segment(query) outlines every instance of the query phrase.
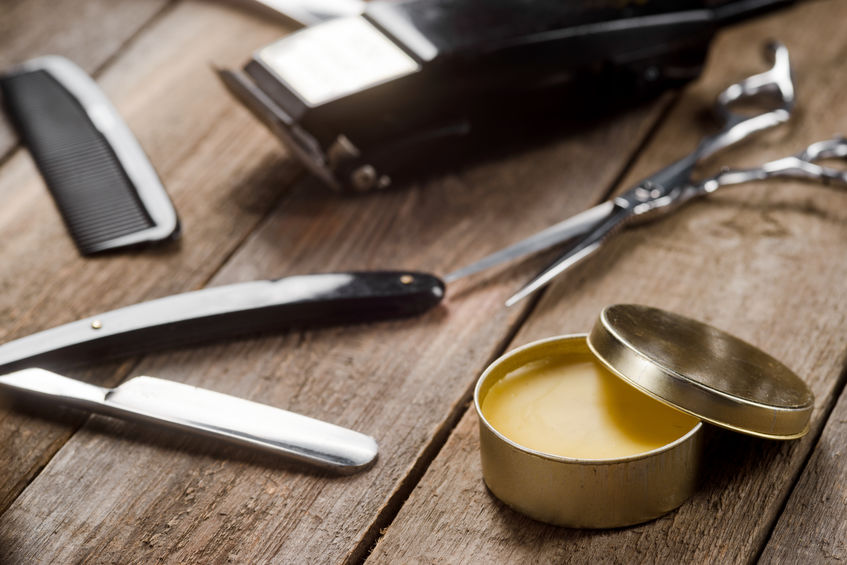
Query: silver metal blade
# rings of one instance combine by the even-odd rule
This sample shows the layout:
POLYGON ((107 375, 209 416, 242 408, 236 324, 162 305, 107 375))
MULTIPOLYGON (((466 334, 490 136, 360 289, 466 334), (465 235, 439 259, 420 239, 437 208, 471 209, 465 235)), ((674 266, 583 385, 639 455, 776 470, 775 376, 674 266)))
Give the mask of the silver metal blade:
POLYGON ((113 390, 89 384, 41 369, 31 368, 0 376, 0 387, 33 394, 50 404, 63 404, 107 414, 111 416, 168 426, 283 455, 309 463, 347 473, 364 469, 376 459, 378 450, 375 440, 369 436, 332 424, 266 405, 188 385, 150 377, 135 377, 113 390))
POLYGON ((105 406, 119 412, 115 415, 159 423, 261 449, 337 470, 351 472, 363 469, 375 460, 378 451, 376 441, 369 436, 319 420, 277 408, 216 392, 172 381, 143 376, 133 378, 110 392, 106 397, 105 406))
POLYGON ((490 268, 502 263, 516 259, 548 248, 591 230, 595 226, 609 217, 614 208, 613 202, 607 201, 571 217, 508 247, 494 253, 474 263, 457 270, 445 276, 443 281, 450 283, 462 278, 490 268))
POLYGON ((365 2, 361 0, 242 0, 242 3, 252 3, 282 15, 304 26, 308 26, 339 17, 360 15, 364 10, 365 2))
POLYGON ((505 303, 506 307, 510 307, 527 297, 548 284, 557 276, 597 250, 600 246, 602 242, 598 241, 575 252, 566 255, 563 260, 561 259, 546 269, 529 283, 508 299, 505 303))
POLYGON ((46 397, 52 397, 66 404, 89 407, 103 402, 109 389, 89 384, 38 368, 30 368, 0 376, 0 386, 16 390, 35 394, 46 397))
POLYGON ((573 245, 558 259, 515 294, 506 301, 505 306, 510 307, 548 284, 555 278, 582 260, 598 250, 608 236, 622 226, 633 216, 631 208, 625 208, 614 206, 606 218, 591 231, 573 245))

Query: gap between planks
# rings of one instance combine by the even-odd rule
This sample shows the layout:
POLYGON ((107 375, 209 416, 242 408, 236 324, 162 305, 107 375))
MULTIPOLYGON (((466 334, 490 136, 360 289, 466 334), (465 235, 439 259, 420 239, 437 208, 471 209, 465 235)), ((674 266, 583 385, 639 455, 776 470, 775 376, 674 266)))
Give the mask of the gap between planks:
MULTIPOLYGON (((433 436, 431 441, 424 449, 407 476, 403 478, 398 487, 346 561, 347 565, 364 564, 373 550, 395 519, 400 510, 443 448, 473 401, 473 394, 476 384, 474 380, 451 410, 448 416, 433 436)), ((653 121, 601 196, 593 204, 597 205, 608 199, 621 187, 624 180, 631 171, 681 97, 681 90, 662 94, 659 100, 660 107, 653 121)), ((547 291, 547 286, 530 297, 528 303, 509 331, 497 345, 485 363, 486 367, 506 352, 524 324, 531 316, 547 291)))
MULTIPOLYGON (((154 12, 139 26, 125 38, 119 44, 115 51, 96 64, 90 75, 94 78, 107 71, 110 66, 141 36, 153 25, 166 16, 178 0, 169 0, 163 6, 154 12)), ((32 475, 26 479, 19 492, 18 496, 36 479, 56 454, 82 427, 90 418, 90 414, 70 427, 70 433, 61 442, 57 444, 52 452, 47 452, 32 475)), ((15 132, 11 145, 0 153, 0 170, 8 163, 18 151, 24 150, 15 132)), ((135 358, 127 362, 128 366, 125 370, 117 369, 118 381, 123 381, 138 365, 140 358, 135 358)), ((0 509, 0 515, 9 507, 4 505, 0 509)), ((8 505, 12 504, 17 497, 8 500, 8 505)))
MULTIPOLYGON (((377 516, 347 560, 348 564, 363 564, 375 546, 396 517, 405 502, 443 448, 456 427, 470 406, 475 386, 475 380, 465 391, 459 400, 452 408, 448 416, 442 423, 409 472, 401 481, 389 500, 377 516)), ((531 314, 543 294, 541 290, 532 300, 494 350, 485 364, 486 366, 502 355, 531 314)))
MULTIPOLYGON (((288 236, 279 231, 269 230, 265 237, 258 237, 252 241, 257 248, 251 257, 241 257, 242 269, 231 269, 231 273, 225 274, 215 282, 229 282, 245 276, 260 274, 266 273, 268 268, 272 268, 277 264, 274 260, 279 260, 280 256, 279 248, 288 246, 288 252, 284 256, 289 270, 295 271, 299 269, 308 268, 310 264, 313 268, 316 263, 314 260, 314 250, 300 245, 300 240, 293 235, 288 236), (287 240, 290 236, 291 241, 287 240)), ((399 470, 402 464, 402 473, 397 473, 397 477, 391 480, 390 489, 383 489, 386 495, 384 499, 380 496, 380 501, 379 505, 372 514, 368 512, 367 522, 363 524, 361 528, 356 534, 355 538, 351 537, 351 541, 362 539, 362 534, 370 529, 374 516, 378 515, 385 500, 388 500, 397 488, 397 486, 408 474, 409 469, 418 461, 420 453, 428 446, 431 441, 431 431, 426 432, 427 441, 414 445, 414 457, 393 465, 399 470)), ((318 211, 324 213, 339 206, 330 206, 325 203, 320 205, 316 204, 324 199, 307 198, 307 199, 299 201, 299 217, 297 213, 298 209, 294 207, 294 216, 286 215, 286 227, 285 234, 296 234, 299 236, 308 231, 313 224, 310 212, 318 211)), ((327 259, 320 264, 331 264, 335 267, 350 267, 358 265, 372 267, 379 256, 379 262, 378 266, 385 266, 382 252, 389 251, 387 257, 407 257, 407 254, 401 249, 395 251, 401 252, 397 255, 392 255, 390 248, 380 247, 378 255, 370 254, 365 252, 360 258, 356 260, 357 264, 348 263, 349 259, 342 259, 345 255, 349 255, 349 250, 345 245, 332 251, 327 259)), ((236 522, 221 525, 221 530, 216 532, 215 547, 220 547, 222 552, 229 551, 229 547, 238 549, 247 550, 243 545, 239 531, 241 519, 236 522)), ((650 107, 647 114, 637 120, 633 120, 631 124, 629 119, 625 123, 637 128, 629 138, 631 142, 626 145, 628 149, 620 156, 625 156, 632 152, 634 148, 638 147, 638 141, 644 137, 644 133, 656 119, 660 107, 657 104, 650 107)), ((416 191, 409 191, 404 198, 400 198, 395 192, 391 195, 386 194, 381 197, 375 195, 375 199, 364 200, 360 200, 361 205, 352 206, 348 203, 343 207, 349 207, 352 211, 365 212, 372 212, 379 207, 377 204, 380 198, 386 199, 389 201, 399 200, 415 204, 422 204, 427 205, 432 209, 432 199, 428 204, 425 199, 421 202, 417 201, 416 191), (369 206, 364 206, 364 202, 371 202, 369 206)), ((349 227, 348 222, 353 220, 353 218, 345 219, 343 211, 339 210, 335 217, 330 216, 328 219, 329 225, 305 234, 305 236, 318 237, 323 241, 326 238, 332 236, 333 232, 338 232, 343 235, 349 227)), ((173 532, 173 538, 169 539, 165 536, 161 536, 161 546, 167 548, 163 549, 148 550, 152 553, 155 551, 170 551, 172 555, 177 555, 182 548, 175 540, 186 540, 191 539, 187 532, 191 532, 196 527, 191 520, 187 520, 186 528, 192 528, 187 530, 181 527, 179 531, 173 532)), ((603 193, 626 159, 616 160, 617 164, 613 167, 609 167, 607 171, 603 171, 601 176, 602 182, 598 182, 596 187, 592 192, 593 196, 586 203, 586 205, 597 199, 597 194, 603 193)), ((461 389, 457 386, 456 394, 450 394, 450 403, 443 412, 439 409, 439 415, 438 419, 433 421, 427 430, 435 430, 442 425, 446 415, 452 410, 456 403, 471 383, 469 382, 461 385, 461 389)), ((492 354, 502 340, 502 335, 508 333, 507 330, 515 325, 514 321, 503 326, 501 330, 497 332, 498 338, 491 346, 485 346, 485 357, 473 362, 475 372, 480 370, 484 367, 484 363, 492 354)), ((506 188, 497 184, 509 179, 510 178, 502 179, 497 176, 498 171, 501 175, 504 169, 500 167, 492 168, 487 166, 483 171, 495 172, 495 178, 487 174, 484 179, 479 179, 483 184, 489 180, 492 186, 487 185, 483 187, 489 190, 492 188, 506 188)), ((368 230, 361 234, 365 241, 360 241, 358 247, 361 250, 368 250, 368 240, 382 236, 382 230, 368 230)), ((288 402, 293 404, 292 408, 297 408, 299 403, 305 406, 311 401, 307 398, 302 401, 288 396, 287 397, 285 388, 274 387, 277 397, 286 397, 288 402)), ((196 539, 192 543, 198 547, 183 550, 186 556, 192 556, 192 559, 201 559, 199 555, 207 556, 206 558, 211 560, 210 553, 205 553, 206 549, 201 549, 196 539)), ((204 365, 194 377, 196 380, 193 382, 208 384, 215 381, 207 380, 208 375, 204 365)), ((165 506, 157 508, 157 513, 171 511, 170 505, 174 505, 170 496, 160 503, 165 506)), ((558 178, 558 171, 560 171, 560 166, 549 163, 547 178, 549 179, 553 177, 558 178)), ((433 257, 425 257, 415 265, 422 268, 436 264, 433 257)), ((501 306, 502 302, 497 298, 496 305, 496 309, 493 313, 500 318, 507 317, 503 311, 501 306)), ((114 546, 109 540, 100 540, 98 547, 105 552, 114 546)), ((290 527, 285 523, 284 518, 280 518, 276 523, 271 523, 264 527, 270 528, 279 527, 290 527)), ((347 555, 357 547, 358 543, 354 541, 344 553, 345 554, 337 556, 342 560, 347 559, 347 555)), ((307 359, 303 358, 301 353, 299 366, 294 366, 295 369, 302 369, 304 365, 310 366, 312 362, 307 359)), ((443 267, 449 266, 447 263, 452 260, 448 255, 446 261, 444 255, 440 255, 438 264, 443 267)), ((332 344, 331 335, 322 334, 323 337, 318 341, 325 344, 332 344)), ((167 363, 171 370, 178 370, 178 364, 174 364, 172 355, 167 363)), ((517 284, 518 280, 514 280, 513 282, 503 281, 502 290, 506 290, 506 286, 511 287, 512 284, 517 284)), ((145 526, 153 527, 157 525, 156 521, 148 518, 145 526)), ((563 148, 569 152, 573 149, 572 142, 563 144, 563 148)), ((431 238, 424 235, 424 239, 416 241, 416 245, 422 242, 433 241, 431 238)), ((352 418, 345 422, 349 425, 356 421, 356 416, 345 416, 352 418)), ((214 378, 227 379, 225 370, 214 378)), ((280 360, 274 358, 270 360, 273 362, 275 367, 281 364, 280 360)), ((263 382, 252 383, 252 386, 267 387, 263 382)), ((477 170, 476 173, 471 172, 470 178, 473 179, 474 175, 479 176, 481 170, 477 170)), ((189 352, 182 356, 184 360, 193 357, 189 352)), ((376 327, 373 332, 366 329, 366 333, 377 336, 376 327)), ((559 153, 557 151, 547 155, 549 161, 553 160, 549 158, 559 153)), ((384 460, 382 466, 391 472, 390 465, 386 465, 384 460)), ((603 134, 602 133, 595 137, 594 141, 597 143, 603 134)), ((537 160, 533 158, 528 161, 523 159, 524 168, 528 162, 537 160)), ((233 499, 231 504, 241 504, 241 501, 233 499)), ((326 352, 319 348, 314 352, 322 354, 326 352)), ((342 414, 342 408, 339 406, 336 416, 342 414)), ((303 546, 298 543, 298 551, 304 551, 303 546)), ((162 358, 159 358, 160 364, 156 369, 163 367, 162 358)), ((455 184, 455 181, 444 186, 449 188, 455 184)), ((331 369, 333 364, 331 362, 324 366, 331 369)), ((98 488, 103 488, 103 483, 98 481, 98 488)), ((320 551, 324 552, 327 550, 326 546, 322 546, 320 551)), ((320 486, 321 489, 329 490, 333 487, 326 487, 320 486)), ((337 500, 336 495, 330 492, 333 500, 337 500)), ((558 194, 554 192, 552 196, 561 196, 561 190, 558 194)), ((334 527, 340 527, 343 525, 335 522, 334 527)), ((484 290, 481 295, 477 293, 477 298, 485 295, 484 290)), ((278 544, 272 551, 277 551, 280 546, 278 544)), ((96 522, 91 522, 85 525, 89 527, 96 522)), ((312 503, 307 501, 303 504, 308 506, 312 503)), ((256 359, 255 362, 261 364, 261 359, 256 359)), ((242 386, 251 386, 250 381, 242 386)), ((114 516, 112 516, 109 521, 114 523, 114 516)), ((154 559, 153 555, 147 554, 150 559, 154 559)), ((280 380, 278 384, 282 385, 285 381, 280 380)), ((309 536, 313 537, 314 532, 309 532, 309 536)), ((539 177, 543 181, 545 177, 543 175, 539 177)), ((514 313, 519 314, 523 310, 519 310, 514 313)), ((303 484, 307 480, 303 480, 298 483, 303 484)), ((274 217, 275 222, 281 217, 274 217)), ((299 396, 299 389, 294 393, 299 396)), ((445 225, 456 225, 449 222, 445 225)), ((475 344, 470 342, 467 344, 472 346, 475 344)), ((501 245, 508 242, 500 241, 501 245)), ((512 273, 512 278, 518 278, 512 273)), ((288 384, 294 386, 297 382, 288 384)), ((278 510, 275 508, 269 508, 269 510, 278 510)), ((254 529, 253 535, 258 535, 254 529)), ((337 530, 332 535, 338 535, 337 530)), ((265 549, 260 547, 255 550, 260 550, 265 549)), ((510 317, 516 318, 519 316, 515 315, 510 317)), ((255 478, 262 478, 258 474, 255 478)), ((288 201, 279 205, 288 204, 288 201)), ((362 479, 353 479, 361 482, 362 479)), ((288 363, 286 360, 286 365, 294 365, 288 363)), ((223 496, 226 492, 218 494, 223 496)), ((602 145, 597 144, 602 150, 602 145)), ((595 173, 592 178, 597 178, 595 173)), ((255 371, 256 367, 249 370, 255 371)), ((308 523, 303 527, 308 528, 308 523)), ((335 551, 340 551, 336 546, 335 551)), ((469 184, 475 184, 472 180, 469 184)), ((461 204, 461 198, 457 203, 461 204)), ((404 213, 408 216, 408 210, 404 213)), ((260 367, 264 371, 268 369, 260 367)), ((243 392, 251 392, 245 389, 243 392)), ((345 394, 345 402, 348 401, 345 394)), ((330 540, 322 540, 327 543, 330 540)), ((132 523, 138 524, 137 520, 132 523)), ((361 547, 367 548, 366 544, 361 547)), ((295 199, 294 205, 298 203, 295 199)), ((538 188, 543 189, 544 185, 538 188)), ((496 294, 503 294, 501 291, 496 294)), ((428 187, 434 189, 438 187, 428 187)), ((529 223, 523 227, 528 227, 529 223)), ((216 500, 221 500, 219 496, 216 500)), ((542 159, 541 164, 545 163, 542 159)), ((332 411, 326 413, 332 414, 332 411)), ((158 505, 158 502, 152 503, 158 505)), ((25 502, 22 506, 26 506, 25 502)), ((268 392, 269 389, 263 392, 268 392)), ((279 341, 275 339, 272 341, 279 341)), ((75 442, 78 444, 82 442, 75 442)))
POLYGON ((828 405, 823 407, 822 423, 819 430, 814 435, 813 447, 807 452, 803 461, 794 476, 790 487, 787 491, 770 525, 766 536, 759 550, 751 562, 760 562, 772 539, 776 529, 785 511, 787 506, 799 484, 811 460, 819 448, 821 439, 835 410, 840 398, 844 394, 847 383, 847 366, 845 366, 839 376, 833 388, 833 394, 828 405))
MULTIPOLYGON (((790 477, 786 477, 784 485, 784 498, 781 494, 778 500, 774 501, 775 513, 770 516, 764 516, 767 521, 761 529, 763 530, 761 537, 757 536, 750 545, 754 545, 751 552, 741 558, 746 559, 754 559, 761 555, 761 548, 758 546, 764 546, 771 535, 775 526, 778 522, 787 501, 798 484, 798 478, 800 478, 809 461, 809 457, 814 453, 815 447, 829 419, 837 399, 843 392, 845 384, 845 375, 842 364, 841 370, 836 373, 838 377, 833 384, 831 389, 827 392, 827 398, 821 407, 823 412, 818 423, 819 430, 817 430, 804 441, 812 445, 797 462, 795 470, 790 477), (831 394, 832 399, 828 398, 831 394)), ((793 125, 793 131, 795 136, 800 137, 812 132, 803 130, 813 130, 812 126, 804 126, 801 120, 793 125)), ((662 156, 657 156, 647 161, 660 161, 662 156)), ((664 150, 669 153, 675 146, 670 146, 664 150)), ((802 60, 804 54, 801 50, 798 54, 802 60)), ((426 491, 421 496, 422 500, 426 495, 426 491)), ((454 554, 455 560, 461 557, 454 554)), ((811 136, 809 140, 813 140, 817 137, 811 136)), ((390 555, 389 551, 381 556, 390 555)), ((409 519, 407 525, 414 522, 409 519)), ((406 542, 414 545, 415 541, 406 542)), ((536 334, 545 332, 539 331, 535 331, 536 334)), ((412 517, 420 518, 421 514, 412 517)), ((650 168, 646 163, 644 168, 650 168)), ((819 2, 818 5, 828 4, 819 2)), ((399 546, 395 542, 395 549, 399 546)), ((560 294, 554 287, 557 295, 560 294)), ((427 546, 430 550, 433 546, 427 546)), ((812 112, 808 108, 807 112, 812 112)), ((387 537, 391 537, 390 532, 387 537)), ((476 555, 478 560, 480 555, 476 555)), ((548 336, 551 333, 546 332, 548 336)), ((399 533, 404 530, 398 530, 399 533)))
MULTIPOLYGON (((120 42, 113 52, 97 63, 89 74, 94 79, 106 71, 132 44, 152 26, 167 15, 180 0, 168 0, 163 6, 153 13, 139 26, 120 42)), ((0 169, 23 147, 15 131, 12 135, 12 143, 6 148, 0 147, 0 169)), ((4 113, 3 119, 9 119, 4 113)), ((24 61, 16 61, 16 64, 24 61)), ((0 126, 4 125, 0 121, 0 126)), ((6 124, 12 129, 10 124, 6 124)))
MULTIPOLYGON (((137 27, 120 40, 114 50, 102 59, 96 62, 89 74, 93 77, 102 77, 121 62, 123 56, 134 47, 139 40, 147 35, 149 31, 168 18, 180 4, 185 4, 179 0, 167 0, 163 5, 155 10, 137 27)), ((266 222, 268 217, 277 209, 280 201, 291 188, 297 184, 298 176, 302 176, 302 169, 288 182, 280 187, 275 197, 262 211, 253 226, 234 240, 233 248, 219 258, 216 265, 211 266, 211 272, 200 281, 200 288, 205 287, 213 277, 217 275, 257 229, 266 222)), ((60 451, 91 419, 92 415, 79 412, 75 421, 67 423, 67 434, 52 444, 49 449, 43 452, 31 475, 24 477, 19 491, 4 504, 0 504, 0 514, 4 513, 40 474, 60 451)), ((144 358, 142 355, 125 359, 112 370, 112 381, 116 384, 122 382, 134 372, 144 358)), ((11 145, 5 150, 0 146, 0 170, 24 149, 18 140, 14 139, 11 145)), ((286 154, 280 145, 279 152, 281 158, 286 154)), ((26 56, 21 60, 37 55, 33 53, 26 56)), ((237 104, 233 101, 230 107, 235 109, 237 104)), ((254 124, 259 130, 261 125, 254 124)), ((48 46, 48 50, 55 49, 48 46)))
MULTIPOLYGON (((94 68, 90 74, 93 79, 108 71, 111 66, 119 61, 121 56, 132 46, 134 42, 153 26, 172 12, 181 0, 169 0, 164 6, 154 13, 140 26, 122 42, 116 50, 94 68)), ((246 231, 229 252, 222 257, 219 263, 202 282, 201 288, 205 288, 208 284, 225 266, 257 229, 266 222, 268 217, 277 209, 279 202, 297 181, 297 179, 281 190, 276 202, 269 206, 252 230, 246 231)), ((70 432, 58 446, 51 453, 47 453, 34 474, 29 477, 18 494, 22 493, 40 474, 62 447, 76 435, 83 426, 92 418, 93 414, 89 414, 72 427, 70 432)), ((136 369, 144 356, 138 356, 125 363, 126 368, 119 368, 116 372, 116 382, 119 384, 129 377, 136 369)), ((23 150, 20 140, 16 140, 12 146, 4 153, 0 155, 0 169, 18 150, 23 150)), ((0 508, 0 514, 4 513, 7 507, 0 508)), ((9 501, 10 506, 16 498, 9 501)))
MULTIPOLYGON (((288 192, 297 184, 297 180, 280 190, 280 196, 277 200, 262 216, 261 220, 241 237, 231 251, 223 256, 220 262, 202 283, 201 288, 205 288, 213 278, 219 274, 244 245, 254 233, 264 225, 277 208, 279 203, 288 192)), ((55 449, 44 458, 32 476, 28 478, 19 492, 18 497, 38 477, 43 470, 67 442, 71 440, 96 414, 90 412, 76 424, 72 426, 70 432, 60 444, 56 445, 55 449)), ((144 357, 142 354, 123 363, 127 368, 120 368, 115 371, 116 387, 129 377, 141 363, 144 357)), ((458 411, 456 417, 457 423, 464 411, 458 411)), ((0 515, 7 510, 8 506, 0 507, 0 515)), ((12 504, 17 497, 9 501, 8 505, 12 504)))

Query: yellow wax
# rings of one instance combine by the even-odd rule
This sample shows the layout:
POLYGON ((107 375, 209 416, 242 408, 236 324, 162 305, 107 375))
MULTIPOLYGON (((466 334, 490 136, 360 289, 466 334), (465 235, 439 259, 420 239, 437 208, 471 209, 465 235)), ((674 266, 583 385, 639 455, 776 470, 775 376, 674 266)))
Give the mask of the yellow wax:
POLYGON ((664 446, 683 436, 697 424, 697 419, 654 400, 611 373, 589 355, 570 355, 547 358, 519 368, 494 384, 482 400, 481 410, 486 420, 500 433, 520 445, 546 454, 587 459, 603 459, 624 457, 643 453, 664 446))

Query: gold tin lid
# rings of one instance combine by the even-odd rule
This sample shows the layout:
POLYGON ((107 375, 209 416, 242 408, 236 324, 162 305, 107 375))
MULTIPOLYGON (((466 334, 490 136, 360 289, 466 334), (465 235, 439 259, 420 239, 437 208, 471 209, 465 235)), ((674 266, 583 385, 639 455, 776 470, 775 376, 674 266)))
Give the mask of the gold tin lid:
POLYGON ((632 385, 660 401, 719 426, 751 435, 774 439, 793 439, 806 435, 815 398, 806 383, 780 362, 754 346, 723 331, 698 321, 658 309, 641 305, 621 304, 605 307, 587 340, 591 350, 606 367, 632 385))

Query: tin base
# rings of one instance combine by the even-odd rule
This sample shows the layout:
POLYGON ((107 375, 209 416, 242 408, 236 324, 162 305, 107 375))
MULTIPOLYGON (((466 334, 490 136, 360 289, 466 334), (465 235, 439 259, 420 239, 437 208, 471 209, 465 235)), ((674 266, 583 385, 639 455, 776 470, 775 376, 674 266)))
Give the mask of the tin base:
POLYGON ((610 528, 632 525, 656 518, 681 505, 695 491, 702 447, 701 435, 702 423, 698 423, 688 433, 663 447, 641 454, 615 459, 579 459, 542 454, 517 444, 496 431, 484 417, 480 407, 492 385, 518 367, 551 355, 584 355, 590 352, 584 335, 553 338, 533 343, 506 354, 491 365, 480 378, 475 391, 475 403, 480 422, 480 444, 484 482, 494 495, 511 507, 535 519, 556 525, 579 528, 610 528))

